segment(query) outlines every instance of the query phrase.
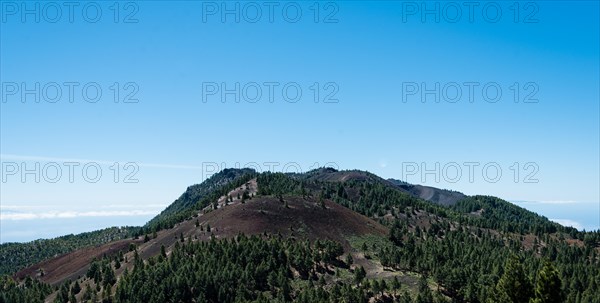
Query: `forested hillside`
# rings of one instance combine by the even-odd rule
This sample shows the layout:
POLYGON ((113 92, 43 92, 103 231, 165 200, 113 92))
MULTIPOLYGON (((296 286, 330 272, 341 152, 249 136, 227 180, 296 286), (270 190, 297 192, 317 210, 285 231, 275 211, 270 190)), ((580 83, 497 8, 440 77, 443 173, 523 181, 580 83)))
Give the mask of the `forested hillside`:
MULTIPOLYGON (((512 256, 524 264, 523 278, 532 284, 538 280, 537 272, 546 260, 557 268, 561 281, 562 302, 600 302, 600 232, 580 232, 573 228, 564 227, 541 216, 495 197, 483 196, 469 197, 448 208, 420 200, 398 191, 384 183, 361 180, 349 180, 343 183, 306 184, 301 179, 296 181, 282 174, 262 174, 259 178, 263 183, 276 184, 280 195, 283 188, 289 193, 298 193, 310 188, 320 188, 318 194, 365 215, 375 217, 391 226, 390 239, 394 245, 384 245, 380 242, 369 250, 382 260, 382 264, 401 270, 413 270, 430 276, 441 285, 440 292, 458 300, 473 302, 486 302, 502 293, 513 291, 499 289, 497 285, 502 277, 507 260, 512 256)), ((501 295, 495 302, 504 302, 501 295)))
POLYGON ((6 276, 2 279, 0 302, 43 302, 44 298, 57 302, 390 302, 535 302, 600 303, 600 232, 583 232, 554 223, 543 217, 495 197, 483 196, 466 197, 449 205, 430 202, 400 189, 398 185, 365 172, 319 169, 305 174, 257 173, 247 170, 227 170, 199 185, 192 186, 166 210, 141 229, 139 233, 145 240, 130 245, 128 249, 104 256, 87 265, 87 275, 73 281, 67 280, 53 287, 47 286, 41 275, 20 282, 6 276))
POLYGON ((5 243, 0 245, 0 275, 7 274, 11 274, 25 267, 52 257, 70 252, 83 247, 98 245, 131 237, 138 233, 140 227, 112 227, 106 229, 74 235, 68 235, 59 237, 52 239, 42 239, 24 243, 5 243))

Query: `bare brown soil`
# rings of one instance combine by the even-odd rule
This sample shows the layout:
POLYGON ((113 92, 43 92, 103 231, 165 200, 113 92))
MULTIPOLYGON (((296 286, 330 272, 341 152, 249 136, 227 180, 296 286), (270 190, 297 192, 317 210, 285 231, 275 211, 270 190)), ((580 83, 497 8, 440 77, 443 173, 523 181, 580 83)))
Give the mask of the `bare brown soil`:
POLYGON ((253 196, 242 203, 242 199, 237 199, 237 194, 242 195, 245 190, 251 196, 256 194, 256 181, 252 181, 230 192, 233 202, 226 202, 226 196, 220 197, 217 210, 210 206, 200 212, 196 216, 178 224, 174 228, 160 231, 145 244, 142 239, 130 239, 109 243, 101 246, 85 248, 41 262, 19 272, 15 276, 21 279, 27 276, 37 277, 43 281, 55 285, 69 279, 73 280, 84 276, 94 258, 100 258, 104 255, 110 255, 122 251, 128 259, 116 273, 118 277, 124 269, 132 267, 133 253, 127 251, 130 243, 138 244, 138 253, 144 260, 160 253, 162 245, 169 254, 173 246, 183 235, 184 241, 205 241, 211 238, 230 238, 242 233, 247 235, 260 234, 272 234, 313 240, 320 239, 327 239, 340 242, 347 251, 350 247, 347 236, 369 234, 386 235, 387 228, 373 220, 328 200, 321 203, 314 197, 285 196, 281 199, 269 196, 253 196))
POLYGON ((47 260, 31 266, 15 274, 16 278, 22 279, 28 276, 33 277, 37 277, 44 282, 54 285, 59 284, 68 279, 74 280, 81 276, 84 276, 90 264, 95 257, 99 259, 104 255, 111 255, 120 251, 126 251, 130 243, 139 243, 141 240, 126 239, 109 243, 95 247, 88 247, 47 260))

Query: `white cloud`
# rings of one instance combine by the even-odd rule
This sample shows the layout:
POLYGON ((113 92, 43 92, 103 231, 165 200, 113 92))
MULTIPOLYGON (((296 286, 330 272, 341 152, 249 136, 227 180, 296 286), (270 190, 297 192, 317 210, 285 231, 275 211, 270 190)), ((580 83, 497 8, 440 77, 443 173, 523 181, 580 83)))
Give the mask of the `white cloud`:
POLYGON ((57 204, 50 204, 28 205, 27 204, 19 205, 15 204, 11 205, 0 205, 0 212, 15 212, 32 211, 36 212, 47 211, 70 210, 74 210, 75 208, 78 210, 86 210, 109 209, 157 209, 161 210, 167 207, 169 204, 151 203, 149 204, 105 204, 107 205, 100 204, 88 205, 90 206, 82 205, 73 205, 65 204, 61 205, 57 204))
POLYGON ((160 204, 109 204, 107 205, 78 205, 74 207, 73 205, 2 205, 0 208, 0 220, 23 220, 46 219, 73 218, 86 217, 116 217, 133 216, 156 215, 166 207, 166 205, 160 204))
POLYGON ((583 230, 584 228, 582 224, 578 222, 568 219, 550 219, 550 220, 555 222, 564 226, 570 226, 575 228, 579 230, 583 230))
POLYGON ((569 200, 555 200, 537 201, 533 201, 517 200, 513 200, 510 202, 518 203, 522 203, 541 204, 549 204, 553 205, 562 204, 572 204, 581 203, 581 202, 569 200))
POLYGON ((130 216, 137 216, 158 214, 158 211, 142 210, 128 210, 124 211, 59 211, 37 212, 0 212, 0 220, 22 220, 45 219, 76 218, 87 217, 107 217, 130 216))
POLYGON ((379 163, 379 167, 382 168, 386 168, 388 165, 388 161, 385 159, 380 159, 379 163))

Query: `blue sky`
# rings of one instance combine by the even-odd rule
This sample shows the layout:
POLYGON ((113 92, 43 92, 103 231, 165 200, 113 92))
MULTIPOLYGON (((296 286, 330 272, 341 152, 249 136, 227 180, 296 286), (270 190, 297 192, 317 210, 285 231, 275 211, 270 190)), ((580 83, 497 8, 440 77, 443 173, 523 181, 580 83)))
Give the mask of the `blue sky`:
POLYGON ((1 185, 1 241, 23 241, 115 225, 142 224, 179 196, 188 185, 201 182, 218 162, 229 166, 251 166, 279 171, 296 167, 304 171, 328 163, 343 169, 365 169, 381 176, 458 190, 468 194, 489 194, 513 201, 556 220, 589 229, 600 228, 599 98, 599 7, 597 1, 541 1, 527 7, 527 2, 476 2, 471 21, 465 2, 457 2, 460 12, 445 2, 358 1, 336 2, 276 2, 270 15, 266 2, 147 1, 115 7, 105 2, 82 2, 71 14, 63 2, 55 2, 62 15, 56 15, 57 7, 38 2, 2 1, 0 31, 0 75, 2 86, 0 145, 3 179, 1 185), (239 103, 233 94, 220 96, 221 89, 234 89, 239 82, 239 103), (423 9, 433 9, 439 4, 439 22, 434 14, 422 15, 423 9), (238 3, 240 12, 222 16, 223 8, 233 10, 238 3), (37 13, 22 16, 23 8, 33 10, 39 5, 37 13), (65 162, 74 162, 72 181, 65 162), (255 98, 258 86, 262 94, 255 103, 246 100, 255 98), (23 169, 34 170, 38 163, 39 171, 23 175, 23 169), (35 91, 22 97, 22 88, 35 91), (96 88, 103 93, 94 103, 96 88), (435 91, 422 97, 421 90, 435 91), (267 98, 272 87, 274 100, 267 98), (302 94, 294 101, 298 87, 302 94), (217 94, 208 93, 217 86, 217 94))

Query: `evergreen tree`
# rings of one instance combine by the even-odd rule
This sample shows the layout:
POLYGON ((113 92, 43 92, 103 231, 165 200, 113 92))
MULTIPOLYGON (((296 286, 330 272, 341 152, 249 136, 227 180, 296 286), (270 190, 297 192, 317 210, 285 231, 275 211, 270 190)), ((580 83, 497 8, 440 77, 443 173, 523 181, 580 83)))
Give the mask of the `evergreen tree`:
POLYGON ((116 281, 116 277, 114 271, 110 265, 108 264, 104 267, 103 272, 103 284, 104 288, 107 288, 113 285, 116 281))
POLYGON ((561 291, 562 283, 557 270, 554 266, 550 261, 546 259, 543 265, 538 274, 535 290, 535 299, 531 302, 536 303, 559 303, 563 301, 563 295, 561 291))
POLYGON ((348 253, 346 257, 346 260, 345 261, 349 268, 352 265, 353 261, 353 259, 350 253, 348 253))
POLYGON ((393 290, 399 290, 401 287, 401 285, 397 277, 398 276, 394 276, 393 281, 392 279, 392 284, 391 286, 393 290))
POLYGON ((424 275, 420 278, 419 285, 419 292, 416 299, 416 303, 432 303, 433 301, 433 295, 431 290, 428 284, 427 279, 424 275))
POLYGON ((77 294, 81 291, 81 288, 79 283, 77 282, 79 281, 75 281, 75 282, 72 288, 71 289, 71 293, 76 295, 77 294))
POLYGON ((528 303, 533 296, 533 288, 529 279, 526 275, 523 266, 520 261, 520 259, 515 255, 511 255, 507 261, 504 269, 504 273, 496 285, 496 290, 497 300, 504 300, 508 299, 507 303, 528 303))
POLYGON ((67 303, 69 300, 69 292, 67 286, 67 282, 60 287, 54 302, 57 303, 67 303))
POLYGON ((359 266, 361 267, 355 269, 355 281, 358 285, 359 284, 363 281, 366 276, 366 272, 363 266, 359 266))

